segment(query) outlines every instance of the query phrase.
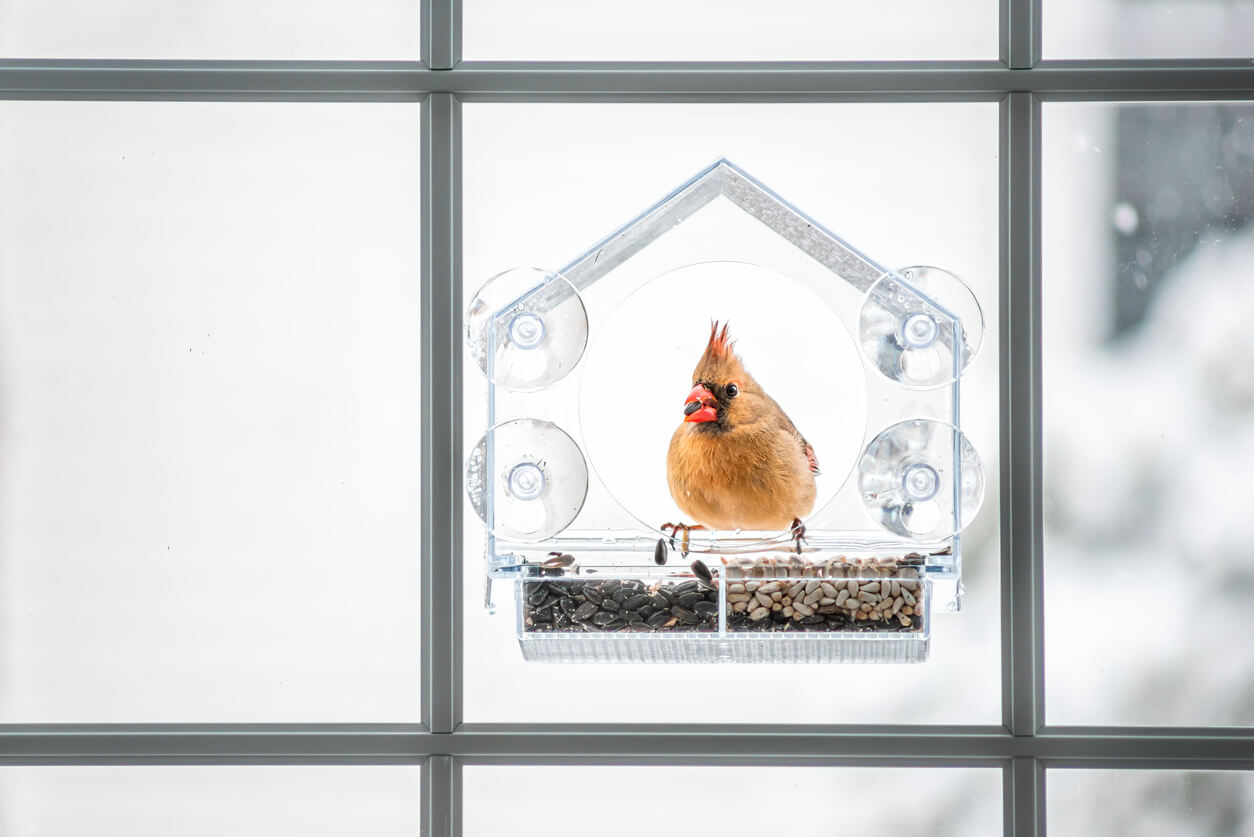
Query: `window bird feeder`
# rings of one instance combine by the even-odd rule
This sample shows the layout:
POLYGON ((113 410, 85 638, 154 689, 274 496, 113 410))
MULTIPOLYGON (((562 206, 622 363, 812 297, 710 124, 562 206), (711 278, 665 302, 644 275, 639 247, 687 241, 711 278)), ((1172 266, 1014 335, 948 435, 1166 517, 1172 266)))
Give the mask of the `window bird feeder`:
POLYGON ((984 491, 982 463, 959 427, 960 379, 979 348, 983 327, 979 304, 961 279, 935 267, 884 268, 727 161, 722 159, 557 271, 510 269, 484 284, 464 319, 470 356, 486 376, 487 429, 467 457, 466 482, 470 503, 485 525, 487 605, 509 588, 523 656, 536 661, 738 662, 919 662, 927 658, 933 614, 960 609, 961 532, 977 513, 984 491), (813 505, 794 528, 761 530, 688 528, 667 484, 667 442, 686 416, 682 395, 695 386, 691 376, 715 319, 728 323, 745 366, 785 411, 822 462, 813 505))

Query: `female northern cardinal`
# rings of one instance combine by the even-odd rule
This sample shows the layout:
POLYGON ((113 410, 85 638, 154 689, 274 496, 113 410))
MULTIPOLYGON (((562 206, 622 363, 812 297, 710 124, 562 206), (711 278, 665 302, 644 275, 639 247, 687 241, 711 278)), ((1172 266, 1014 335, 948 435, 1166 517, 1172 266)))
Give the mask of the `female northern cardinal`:
POLYGON ((714 321, 707 346, 693 373, 693 388, 686 399, 683 420, 671 439, 667 459, 667 477, 671 494, 680 509, 699 524, 698 528, 668 523, 664 528, 679 529, 699 528, 765 530, 791 528, 799 543, 804 530, 799 519, 812 510, 816 497, 815 476, 821 473, 813 450, 780 407, 745 369, 740 358, 733 351, 726 324, 721 331, 714 321))

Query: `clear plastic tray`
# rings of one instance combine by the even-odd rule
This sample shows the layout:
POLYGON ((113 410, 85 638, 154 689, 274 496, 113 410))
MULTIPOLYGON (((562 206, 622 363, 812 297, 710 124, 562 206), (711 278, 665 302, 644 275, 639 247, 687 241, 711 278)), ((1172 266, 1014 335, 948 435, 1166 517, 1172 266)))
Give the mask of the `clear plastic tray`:
POLYGON ((908 558, 800 560, 730 560, 709 568, 709 578, 690 570, 626 573, 576 565, 557 567, 530 566, 515 588, 520 642, 526 660, 553 662, 662 662, 685 663, 746 662, 919 662, 927 659, 930 633, 931 582, 926 576, 924 555, 915 554, 908 558))

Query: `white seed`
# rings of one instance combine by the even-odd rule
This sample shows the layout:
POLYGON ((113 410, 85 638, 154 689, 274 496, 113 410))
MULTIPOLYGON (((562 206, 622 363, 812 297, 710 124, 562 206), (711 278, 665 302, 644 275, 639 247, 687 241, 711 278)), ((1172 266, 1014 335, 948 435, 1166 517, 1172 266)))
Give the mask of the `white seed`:
POLYGON ((808 616, 813 615, 814 611, 809 605, 801 602, 794 603, 793 609, 798 613, 800 613, 804 616, 808 616))
POLYGON ((880 586, 878 581, 871 581, 866 583, 861 586, 861 589, 865 591, 874 593, 879 591, 880 586))
POLYGON ((820 599, 823 597, 823 592, 821 589, 817 589, 809 593, 804 598, 804 602, 808 605, 813 605, 820 599))
POLYGON ((740 582, 733 582, 728 584, 727 589, 729 593, 743 593, 747 589, 744 583, 740 582))
POLYGON ((808 594, 817 590, 821 589, 822 582, 817 580, 813 580, 806 583, 805 588, 805 592, 808 594))
POLYGON ((836 605, 841 605, 848 599, 850 595, 848 589, 841 589, 837 594, 835 601, 836 605))
POLYGON ((746 602, 752 598, 748 593, 733 593, 728 595, 728 601, 733 603, 746 602))
POLYGON ((782 610, 783 615, 787 617, 792 617, 794 614, 794 608, 790 606, 784 606, 782 610))
POLYGON ((859 592, 857 596, 858 599, 864 602, 873 603, 879 601, 879 597, 872 593, 866 592, 859 592))
POLYGON ((761 585, 758 589, 762 592, 770 594, 780 590, 782 585, 777 581, 771 581, 761 585))
POLYGON ((908 616, 914 614, 914 609, 909 605, 905 605, 902 609, 902 613, 908 616))
POLYGON ((892 605, 892 612, 895 616, 899 612, 904 605, 904 600, 900 595, 893 600, 892 605))
POLYGON ((836 604, 836 599, 827 596, 819 598, 818 605, 836 604))
POLYGON ((751 593, 756 591, 762 585, 759 581, 745 581, 745 589, 751 593))
POLYGON ((820 585, 822 591, 826 596, 835 598, 837 592, 836 586, 827 581, 823 581, 820 585))
POLYGON ((745 612, 748 608, 748 603, 745 601, 740 601, 733 603, 732 608, 733 612, 741 613, 745 612))
POLYGON ((847 584, 847 588, 851 596, 856 596, 859 592, 859 583, 855 580, 849 580, 847 584))
POLYGON ((787 593, 788 597, 795 599, 805 590, 805 582, 798 582, 789 587, 787 593))
POLYGON ((911 626, 912 622, 911 618, 903 613, 898 616, 899 622, 903 627, 907 627, 911 626))
POLYGON ((862 602, 859 608, 860 612, 868 612, 872 609, 872 605, 867 602, 862 602))
POLYGON ((769 608, 774 603, 770 596, 763 593, 761 590, 757 590, 754 595, 756 599, 761 605, 769 608))
POLYGON ((749 614, 749 618, 753 621, 759 621, 767 616, 770 612, 768 608, 764 607, 758 607, 749 614))
POLYGON ((901 592, 902 597, 906 603, 913 606, 917 603, 916 597, 907 589, 903 589, 901 592))
POLYGON ((900 595, 900 585, 897 580, 893 580, 890 587, 891 595, 895 598, 900 595))

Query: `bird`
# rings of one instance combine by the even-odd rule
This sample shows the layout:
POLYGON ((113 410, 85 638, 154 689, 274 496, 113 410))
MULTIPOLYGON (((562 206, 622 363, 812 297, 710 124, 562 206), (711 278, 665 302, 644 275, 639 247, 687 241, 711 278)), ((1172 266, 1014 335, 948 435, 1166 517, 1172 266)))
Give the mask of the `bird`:
POLYGON ((696 524, 668 523, 662 528, 673 536, 682 530, 685 553, 691 529, 746 530, 791 530, 799 553, 805 529, 800 520, 812 511, 816 496, 816 478, 821 472, 815 452, 780 406, 748 372, 729 335, 728 324, 714 320, 706 346, 692 374, 692 388, 684 402, 683 418, 672 436, 667 452, 667 480, 670 494, 681 511, 696 524))

